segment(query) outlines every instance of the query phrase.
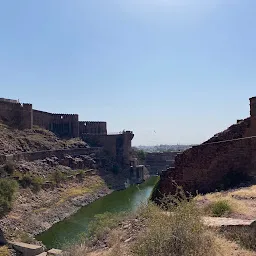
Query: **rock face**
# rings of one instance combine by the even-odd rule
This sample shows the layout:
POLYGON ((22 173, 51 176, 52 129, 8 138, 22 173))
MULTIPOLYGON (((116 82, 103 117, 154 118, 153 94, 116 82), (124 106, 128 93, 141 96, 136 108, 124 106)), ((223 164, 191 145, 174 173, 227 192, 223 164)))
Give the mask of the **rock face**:
POLYGON ((7 242, 1 229, 0 230, 0 246, 6 245, 7 243, 7 242))

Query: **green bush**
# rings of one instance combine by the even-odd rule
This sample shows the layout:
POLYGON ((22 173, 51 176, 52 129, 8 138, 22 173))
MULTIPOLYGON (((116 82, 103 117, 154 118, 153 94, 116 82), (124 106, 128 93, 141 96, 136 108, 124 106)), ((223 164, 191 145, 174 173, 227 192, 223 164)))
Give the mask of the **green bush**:
POLYGON ((14 163, 10 162, 9 161, 6 165, 5 163, 4 170, 5 170, 7 174, 12 175, 13 174, 15 170, 15 166, 14 163))
POLYGON ((32 182, 32 177, 28 174, 24 174, 21 178, 20 183, 23 188, 26 188, 31 186, 32 182))
POLYGON ((8 212, 11 208, 13 199, 14 199, 14 195, 18 187, 18 183, 16 181, 8 179, 0 179, 0 216, 2 216, 8 212))
POLYGON ((44 182, 44 180, 39 176, 33 176, 31 186, 32 191, 35 192, 35 193, 40 191, 42 186, 44 182))
POLYGON ((90 223, 88 227, 88 236, 89 238, 98 240, 103 238, 105 234, 106 234, 112 229, 118 226, 119 223, 128 215, 123 212, 121 213, 116 213, 104 212, 106 213, 96 215, 93 221, 91 222, 90 223))
POLYGON ((209 213, 213 216, 216 217, 220 217, 228 214, 232 212, 232 208, 229 203, 228 201, 224 200, 220 200, 210 203, 205 209, 205 211, 209 213))
POLYGON ((39 176, 36 175, 32 176, 28 174, 24 174, 20 179, 20 183, 23 188, 28 188, 29 186, 34 193, 39 192, 41 188, 43 183, 43 179, 39 176))
POLYGON ((142 161, 144 161, 146 158, 146 153, 142 150, 138 150, 137 153, 138 159, 142 161))
POLYGON ((61 181, 65 180, 66 176, 65 174, 58 170, 56 170, 53 174, 52 172, 51 179, 55 184, 59 184, 61 181))

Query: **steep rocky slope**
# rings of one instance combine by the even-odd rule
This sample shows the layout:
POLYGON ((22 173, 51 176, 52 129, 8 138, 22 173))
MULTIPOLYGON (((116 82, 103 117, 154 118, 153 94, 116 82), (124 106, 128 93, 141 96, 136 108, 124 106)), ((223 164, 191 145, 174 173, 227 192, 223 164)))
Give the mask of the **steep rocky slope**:
POLYGON ((35 151, 49 150, 62 149, 74 148, 83 147, 87 147, 86 143, 79 139, 61 140, 51 132, 40 128, 36 127, 32 130, 21 130, 13 129, 1 123, 0 124, 0 154, 10 154, 22 152, 35 151))

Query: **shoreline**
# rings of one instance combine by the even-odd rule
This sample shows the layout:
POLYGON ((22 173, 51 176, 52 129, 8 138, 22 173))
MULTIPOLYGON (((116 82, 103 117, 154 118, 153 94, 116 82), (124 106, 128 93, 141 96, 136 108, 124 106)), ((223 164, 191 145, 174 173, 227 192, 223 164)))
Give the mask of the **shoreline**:
POLYGON ((107 184, 103 182, 99 176, 92 176, 84 182, 88 182, 96 188, 82 192, 89 187, 83 183, 81 184, 74 183, 76 182, 62 184, 61 186, 46 190, 42 189, 39 193, 35 194, 29 189, 21 189, 17 195, 13 208, 6 216, 0 219, 0 227, 8 240, 34 243, 38 242, 35 237, 51 228, 55 224, 69 217, 77 212, 82 207, 87 205, 115 191, 115 189, 108 188, 107 184), (77 190, 80 192, 76 195, 72 195, 73 190, 77 190), (65 195, 70 191, 71 195, 65 195))
MULTIPOLYGON (((44 222, 44 224, 43 228, 39 231, 30 233, 34 238, 37 241, 42 242, 35 237, 47 231, 53 227, 56 224, 72 216, 72 215, 77 213, 81 208, 86 206, 94 202, 99 199, 104 197, 110 194, 116 190, 104 189, 95 193, 88 195, 81 196, 73 198, 68 202, 67 203, 69 204, 63 207, 67 210, 63 213, 58 214, 58 218, 59 219, 49 217, 47 218, 51 218, 48 222, 44 222)), ((58 210, 57 210, 57 214, 60 211, 58 210)))

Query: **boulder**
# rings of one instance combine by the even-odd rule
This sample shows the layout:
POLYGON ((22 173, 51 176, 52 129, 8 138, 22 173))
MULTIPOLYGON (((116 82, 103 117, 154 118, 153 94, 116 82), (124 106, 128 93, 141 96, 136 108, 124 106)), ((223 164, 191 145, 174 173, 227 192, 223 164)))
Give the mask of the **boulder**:
POLYGON ((63 251, 61 250, 56 249, 52 249, 47 252, 47 256, 49 255, 50 256, 63 256, 63 251))
POLYGON ((14 250, 20 253, 24 256, 35 256, 39 254, 39 255, 44 252, 44 248, 42 246, 29 244, 24 243, 20 242, 10 242, 10 244, 14 250))

